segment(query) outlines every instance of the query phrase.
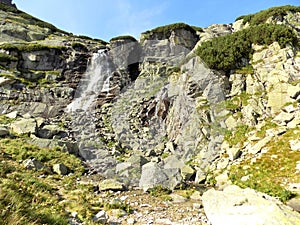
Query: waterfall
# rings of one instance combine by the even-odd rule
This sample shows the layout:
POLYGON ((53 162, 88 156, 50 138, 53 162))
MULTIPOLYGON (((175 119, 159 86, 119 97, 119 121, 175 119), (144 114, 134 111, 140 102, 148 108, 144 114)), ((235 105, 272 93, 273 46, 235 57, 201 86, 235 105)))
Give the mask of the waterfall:
POLYGON ((100 92, 107 92, 109 89, 109 80, 111 76, 112 72, 112 67, 111 62, 107 53, 107 50, 99 50, 98 52, 93 54, 90 65, 88 67, 87 71, 84 75, 78 86, 75 96, 74 100, 67 106, 67 112, 74 112, 78 110, 88 111, 93 104, 100 92))

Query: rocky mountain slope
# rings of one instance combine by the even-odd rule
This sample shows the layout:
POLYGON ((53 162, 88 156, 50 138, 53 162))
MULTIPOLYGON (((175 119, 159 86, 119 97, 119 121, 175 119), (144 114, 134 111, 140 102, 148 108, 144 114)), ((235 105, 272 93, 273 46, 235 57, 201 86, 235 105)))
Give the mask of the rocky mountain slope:
POLYGON ((70 34, 14 8, 0 3, 0 115, 0 172, 1 220, 8 224, 95 224, 100 223, 137 224, 220 224, 227 220, 237 224, 269 224, 271 217, 276 218, 277 224, 297 224, 300 220, 298 212, 300 204, 296 195, 300 188, 300 143, 299 139, 300 109, 299 105, 300 89, 300 62, 299 51, 300 8, 291 6, 273 8, 251 15, 240 17, 233 24, 213 25, 206 28, 194 27, 181 23, 164 26, 142 33, 139 41, 129 36, 114 37, 107 43, 101 40, 70 34), (271 211, 260 214, 261 205, 269 207, 271 211), (241 189, 233 185, 255 189, 241 189))

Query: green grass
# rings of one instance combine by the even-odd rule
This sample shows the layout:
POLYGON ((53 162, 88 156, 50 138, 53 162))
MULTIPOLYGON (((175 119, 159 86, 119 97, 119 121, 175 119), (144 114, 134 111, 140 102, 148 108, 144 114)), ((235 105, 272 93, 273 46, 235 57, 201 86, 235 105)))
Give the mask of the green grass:
POLYGON ((295 195, 285 188, 288 183, 300 183, 300 174, 296 172, 296 165, 299 160, 300 162, 300 156, 299 152, 290 150, 289 140, 297 139, 299 136, 299 130, 292 129, 280 136, 277 137, 267 144, 268 151, 254 162, 251 162, 252 158, 251 155, 241 163, 230 168, 230 178, 232 182, 244 188, 249 187, 272 196, 277 197, 282 201, 285 202, 295 195), (249 176, 248 180, 244 181, 240 179, 245 176, 249 176))
POLYGON ((226 140, 229 144, 231 146, 235 146, 239 144, 241 147, 243 144, 247 139, 246 134, 250 132, 250 131, 254 129, 252 128, 247 125, 243 124, 244 125, 240 125, 235 128, 234 131, 227 131, 225 134, 224 140, 226 140))
POLYGON ((0 125, 6 125, 11 123, 14 119, 11 119, 7 117, 4 115, 0 115, 0 125))
POLYGON ((65 225, 69 224, 70 212, 77 212, 80 220, 86 224, 95 224, 92 220, 94 215, 101 210, 122 209, 128 213, 132 213, 132 208, 126 202, 113 203, 104 201, 94 193, 94 187, 91 185, 86 185, 78 184, 77 179, 81 177, 85 169, 81 160, 73 155, 62 151, 58 148, 50 149, 44 149, 27 143, 27 138, 10 138, 0 139, 0 218, 1 224, 27 225, 28 224, 37 225, 44 224, 65 225), (62 163, 67 166, 72 173, 67 176, 61 176, 56 174, 52 174, 49 170, 26 170, 22 163, 24 159, 32 158, 34 157, 41 161, 50 168, 57 163, 62 163))
POLYGON ((18 44, 7 43, 0 45, 0 49, 2 49, 12 51, 23 52, 38 51, 54 49, 61 50, 66 50, 67 48, 63 46, 51 46, 39 44, 31 44, 33 43, 27 44, 18 44))
POLYGON ((247 65, 238 69, 236 69, 235 73, 241 74, 245 75, 254 74, 254 69, 252 65, 250 64, 247 65))
POLYGON ((297 6, 285 5, 287 6, 273 7, 266 10, 263 10, 257 13, 241 16, 236 19, 236 21, 242 19, 243 19, 243 23, 245 24, 249 21, 250 25, 258 25, 264 23, 271 17, 282 17, 288 14, 286 13, 289 12, 300 12, 300 7, 298 6, 297 6))
POLYGON ((47 28, 51 30, 53 32, 58 32, 66 34, 68 34, 68 33, 55 27, 55 26, 51 24, 34 17, 22 11, 15 8, 2 3, 0 3, 0 10, 7 12, 10 12, 15 14, 25 19, 29 22, 29 24, 38 26, 42 28, 47 28))

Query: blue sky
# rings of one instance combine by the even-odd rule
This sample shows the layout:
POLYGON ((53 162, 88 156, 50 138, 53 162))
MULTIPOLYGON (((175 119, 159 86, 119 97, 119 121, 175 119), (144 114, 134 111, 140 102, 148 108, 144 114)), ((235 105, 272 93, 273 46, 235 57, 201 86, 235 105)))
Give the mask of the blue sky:
POLYGON ((214 23, 232 23, 238 16, 257 12, 270 7, 284 5, 291 5, 300 6, 300 0, 13 0, 19 9, 48 22, 59 28, 73 33, 102 39, 108 41, 113 37, 121 35, 131 35, 138 38, 141 32, 160 26, 177 22, 182 22, 201 27, 206 27, 214 23))

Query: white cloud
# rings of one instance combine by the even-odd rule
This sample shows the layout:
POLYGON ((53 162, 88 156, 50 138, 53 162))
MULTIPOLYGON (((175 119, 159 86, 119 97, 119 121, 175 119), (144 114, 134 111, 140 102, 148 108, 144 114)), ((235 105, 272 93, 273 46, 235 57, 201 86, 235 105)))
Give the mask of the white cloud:
POLYGON ((129 34, 138 38, 139 34, 153 26, 156 17, 158 17, 164 13, 168 5, 168 1, 163 1, 159 4, 154 4, 150 6, 146 7, 141 3, 134 4, 133 1, 127 0, 118 0, 115 5, 116 9, 116 18, 112 21, 114 26, 117 28, 120 33, 129 34))

